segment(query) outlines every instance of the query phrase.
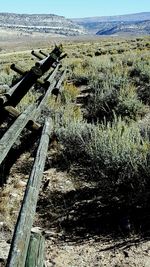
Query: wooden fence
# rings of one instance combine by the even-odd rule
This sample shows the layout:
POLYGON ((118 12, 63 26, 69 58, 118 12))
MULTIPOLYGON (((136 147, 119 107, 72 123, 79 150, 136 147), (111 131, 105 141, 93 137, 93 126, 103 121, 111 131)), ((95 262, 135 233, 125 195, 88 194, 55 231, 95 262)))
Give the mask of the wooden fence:
POLYGON ((29 177, 25 192, 12 239, 10 250, 6 267, 40 267, 44 266, 44 238, 38 233, 31 233, 40 187, 49 144, 49 139, 53 131, 53 126, 51 118, 46 118, 44 126, 40 125, 36 121, 46 104, 48 97, 52 94, 58 95, 66 73, 66 69, 62 71, 60 61, 65 55, 62 54, 62 47, 57 45, 49 55, 40 50, 39 53, 32 51, 32 55, 36 56, 40 60, 27 72, 18 67, 14 64, 11 65, 11 69, 15 71, 21 76, 18 82, 10 87, 7 88, 7 92, 1 91, 4 93, 0 95, 0 123, 2 124, 9 116, 12 120, 11 127, 5 132, 0 140, 0 165, 4 162, 7 155, 25 127, 33 131, 41 130, 41 137, 31 173, 29 177), (15 108, 18 104, 36 82, 45 89, 45 94, 35 103, 29 106, 21 113, 15 108), (49 71, 49 72, 44 80, 42 80, 42 76, 49 71))
MULTIPOLYGON (((57 98, 63 89, 62 84, 66 75, 67 69, 61 70, 62 65, 60 61, 67 55, 62 53, 62 46, 56 46, 50 54, 48 54, 40 50, 38 53, 34 51, 30 52, 39 60, 29 71, 25 71, 14 64, 11 65, 11 69, 21 75, 19 81, 12 85, 9 89, 7 85, 7 92, 5 92, 5 88, 2 88, 0 98, 0 123, 2 124, 8 117, 12 119, 11 127, 5 132, 0 140, 0 165, 4 162, 7 155, 25 127, 36 134, 40 129, 41 137, 31 173, 28 180, 22 203, 15 228, 9 254, 6 267, 40 267, 44 266, 44 238, 38 233, 31 233, 40 187, 43 174, 49 142, 50 137, 53 131, 53 126, 51 118, 46 118, 44 126, 36 122, 47 102, 48 97, 53 93, 57 98), (33 104, 29 106, 20 114, 16 107, 22 99, 35 84, 39 84, 43 88, 45 92, 42 98, 41 97, 33 104), (46 78, 42 79, 42 76, 46 73, 46 78)), ((77 103, 83 102, 84 103, 87 97, 88 92, 82 92, 82 95, 77 96, 77 103)), ((1 180, 1 185, 4 183, 1 180)))

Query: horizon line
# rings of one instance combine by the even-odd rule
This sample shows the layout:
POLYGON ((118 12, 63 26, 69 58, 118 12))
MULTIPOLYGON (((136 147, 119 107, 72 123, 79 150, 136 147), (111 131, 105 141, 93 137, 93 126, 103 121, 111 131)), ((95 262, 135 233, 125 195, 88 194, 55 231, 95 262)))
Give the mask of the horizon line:
POLYGON ((97 15, 93 16, 95 15, 88 16, 82 17, 84 16, 76 17, 68 17, 64 15, 60 15, 52 13, 30 13, 24 12, 26 13, 13 12, 1 11, 0 14, 9 14, 24 15, 51 15, 63 17, 70 19, 75 19, 86 18, 84 19, 88 18, 105 17, 124 16, 128 15, 132 15, 146 13, 150 13, 150 11, 144 11, 132 13, 126 13, 114 15, 97 15))

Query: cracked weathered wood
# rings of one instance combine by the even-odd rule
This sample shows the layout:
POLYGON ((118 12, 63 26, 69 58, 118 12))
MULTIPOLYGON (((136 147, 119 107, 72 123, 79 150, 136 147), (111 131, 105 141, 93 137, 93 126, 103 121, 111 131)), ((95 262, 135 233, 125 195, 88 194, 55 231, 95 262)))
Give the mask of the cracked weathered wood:
POLYGON ((56 76, 56 75, 58 71, 61 66, 59 63, 55 68, 44 80, 50 82, 51 83, 56 76))
MULTIPOLYGON (((39 116, 44 107, 47 103, 48 98, 52 93, 52 92, 56 87, 56 86, 58 83, 57 81, 53 79, 52 82, 49 87, 43 98, 40 102, 37 108, 36 112, 34 116, 34 120, 36 120, 39 116)), ((59 80, 62 82, 59 82, 59 88, 58 87, 58 91, 60 87, 64 79, 66 71, 65 70, 59 80)))
POLYGON ((60 89, 61 86, 63 82, 66 75, 67 69, 65 69, 62 74, 58 82, 57 83, 56 87, 60 89))
MULTIPOLYGON (((11 106, 5 106, 4 109, 10 116, 16 118, 20 116, 21 114, 17 109, 11 106)), ((42 126, 38 123, 32 120, 30 120, 25 127, 30 130, 39 130, 41 127, 42 126)))
POLYGON ((25 265, 25 267, 44 267, 44 244, 45 240, 41 233, 31 233, 30 240, 28 248, 26 260, 25 265))
POLYGON ((49 142, 49 138, 51 134, 53 129, 52 124, 52 120, 46 120, 45 125, 44 125, 40 142, 37 152, 33 167, 31 172, 25 192, 24 197, 21 208, 19 214, 12 241, 10 250, 7 262, 7 267, 24 267, 26 259, 30 238, 31 230, 34 219, 38 197, 40 187, 44 169, 47 153, 49 142))
POLYGON ((55 79, 50 85, 49 88, 40 102, 37 108, 36 112, 34 116, 34 120, 36 120, 39 116, 41 113, 41 112, 46 104, 47 104, 48 97, 52 94, 51 93, 54 88, 56 84, 56 83, 55 79))
POLYGON ((3 160, 4 160, 8 153, 11 148, 24 128, 28 122, 30 119, 31 121, 33 114, 34 116, 35 109, 35 105, 30 105, 23 113, 19 115, 19 116, 10 127, 0 140, 0 164, 1 164, 3 160))
MULTIPOLYGON (((10 68, 19 74, 24 76, 25 74, 26 76, 27 71, 25 71, 21 68, 15 64, 12 64, 10 67, 10 68)), ((45 87, 45 82, 43 80, 39 79, 37 79, 36 83, 40 84, 42 87, 45 87)))
POLYGON ((52 65, 53 63, 58 61, 62 53, 62 47, 60 46, 55 46, 55 48, 53 50, 46 59, 46 61, 44 58, 44 61, 42 65, 41 66, 42 73, 43 73, 47 72, 52 65))

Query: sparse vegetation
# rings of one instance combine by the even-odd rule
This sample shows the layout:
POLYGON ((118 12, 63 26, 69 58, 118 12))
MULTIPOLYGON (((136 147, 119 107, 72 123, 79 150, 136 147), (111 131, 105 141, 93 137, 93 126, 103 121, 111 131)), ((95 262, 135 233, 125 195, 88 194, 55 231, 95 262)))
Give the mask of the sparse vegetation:
MULTIPOLYGON (((64 50, 67 54, 67 58, 63 59, 63 66, 69 69, 63 85, 64 89, 56 101, 55 96, 50 96, 39 122, 42 123, 45 116, 50 114, 54 123, 54 135, 59 143, 55 152, 55 159, 48 157, 47 168, 54 167, 67 172, 71 177, 77 191, 73 192, 62 193, 55 191, 55 196, 50 192, 51 201, 56 205, 51 215, 49 225, 61 227, 69 239, 72 227, 78 227, 77 237, 84 233, 86 238, 90 232, 93 236, 101 233, 110 235, 120 228, 122 217, 127 216, 132 223, 132 230, 125 233, 121 230, 119 234, 127 235, 134 234, 147 235, 150 229, 148 225, 150 221, 148 214, 150 206, 149 202, 150 148, 150 125, 149 121, 150 115, 150 70, 149 37, 121 39, 116 38, 98 39, 92 42, 85 41, 74 43, 64 43, 64 50), (83 91, 89 89, 86 104, 76 106, 76 97, 83 91), (97 222, 100 226, 106 224, 107 231, 102 227, 96 228, 97 222)), ((11 56, 3 58, 0 71, 0 83, 10 85, 15 78, 13 71, 9 69, 9 62, 16 61, 21 68, 29 69, 34 64, 27 53, 21 55, 22 62, 18 62, 20 56, 11 56)), ((1 192, 2 200, 6 203, 5 208, 0 202, 1 219, 8 218, 8 228, 11 229, 11 217, 14 224, 12 204, 9 204, 8 197, 13 186, 9 186, 7 191, 5 187, 1 192)), ((21 111, 31 103, 36 101, 42 94, 42 89, 35 87, 23 98, 17 108, 21 111)), ((18 201, 13 201, 14 209, 18 208, 18 201)))
MULTIPOLYGON (((143 120, 149 113, 149 97, 148 93, 149 83, 149 65, 150 59, 147 48, 145 50, 144 39, 139 39, 132 42, 122 42, 120 48, 120 43, 113 42, 107 49, 107 53, 103 54, 96 53, 91 59, 85 55, 82 59, 84 46, 80 49, 81 58, 75 59, 71 58, 69 63, 69 57, 66 61, 70 68, 68 79, 79 88, 86 87, 91 88, 91 95, 88 99, 88 104, 85 106, 88 123, 84 120, 72 119, 67 122, 62 120, 60 124, 56 124, 56 133, 59 137, 59 139, 64 148, 62 154, 64 161, 67 161, 67 168, 71 168, 72 164, 78 164, 80 173, 82 165, 87 180, 96 180, 97 186, 100 190, 99 194, 106 199, 108 196, 112 198, 116 196, 123 212, 124 207, 124 203, 126 203, 126 208, 134 221, 135 206, 139 205, 148 210, 148 194, 150 165, 149 158, 149 148, 150 144, 148 130, 144 124, 144 136, 139 122, 143 120), (135 50, 131 52, 133 45, 138 42, 135 50), (112 55, 113 46, 117 47, 116 52, 112 55), (143 48, 141 49, 141 42, 143 48)), ((101 51, 95 47, 107 47, 101 40, 101 44, 92 44, 90 54, 95 50, 101 51)), ((118 208, 116 203, 116 210, 118 208)), ((136 222, 134 226, 136 229, 136 222)))

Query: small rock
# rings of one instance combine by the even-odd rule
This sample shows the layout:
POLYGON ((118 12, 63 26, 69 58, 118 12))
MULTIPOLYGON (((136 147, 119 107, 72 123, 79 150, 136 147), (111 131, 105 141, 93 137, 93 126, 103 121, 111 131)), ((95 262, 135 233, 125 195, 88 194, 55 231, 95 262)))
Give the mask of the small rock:
POLYGON ((32 227, 31 230, 32 233, 41 233, 42 232, 42 228, 38 227, 32 227))
POLYGON ((129 255, 127 251, 123 251, 125 257, 129 257, 129 255))
POLYGON ((20 182, 19 180, 17 184, 15 184, 15 188, 19 188, 24 187, 26 186, 26 182, 20 180, 20 182))

